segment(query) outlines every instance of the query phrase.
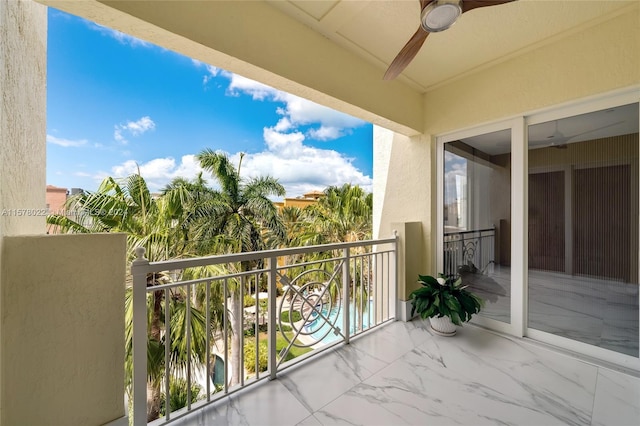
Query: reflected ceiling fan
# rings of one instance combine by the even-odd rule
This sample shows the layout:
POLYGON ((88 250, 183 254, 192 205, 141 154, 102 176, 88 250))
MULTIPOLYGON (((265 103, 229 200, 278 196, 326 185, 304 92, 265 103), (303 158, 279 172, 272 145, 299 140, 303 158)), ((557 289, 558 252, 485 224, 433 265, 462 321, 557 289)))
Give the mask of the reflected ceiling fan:
POLYGON ((495 1, 471 0, 419 0, 421 7, 421 24, 416 32, 405 45, 392 62, 386 72, 383 78, 385 80, 391 80, 397 77, 406 68, 416 55, 421 48, 429 34, 433 32, 440 32, 449 28, 454 24, 461 14, 477 8, 504 4, 516 0, 499 0, 495 1))
POLYGON ((558 128, 558 121, 560 120, 555 120, 555 130, 553 134, 547 137, 547 140, 551 142, 549 146, 554 147, 560 149, 567 149, 567 144, 570 140, 586 134, 594 132, 611 127, 616 126, 619 124, 624 123, 624 120, 620 121, 596 128, 592 129, 576 134, 569 136, 564 135, 558 128))

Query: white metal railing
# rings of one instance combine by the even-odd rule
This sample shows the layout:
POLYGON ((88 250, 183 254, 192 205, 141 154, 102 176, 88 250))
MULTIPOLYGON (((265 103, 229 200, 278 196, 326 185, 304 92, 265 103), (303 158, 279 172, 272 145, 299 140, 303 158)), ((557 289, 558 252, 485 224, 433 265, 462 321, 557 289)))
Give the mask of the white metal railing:
POLYGON ((396 303, 397 237, 384 239, 156 262, 150 262, 144 258, 144 249, 138 248, 131 268, 133 279, 133 425, 147 425, 148 378, 153 378, 151 398, 163 392, 164 414, 156 423, 162 424, 177 419, 220 398, 265 378, 275 379, 278 372, 308 357, 341 342, 348 343, 350 338, 395 318, 396 303), (185 406, 172 413, 171 399, 181 395, 171 393, 171 382, 181 380, 186 386, 185 406), (193 395, 194 384, 200 386, 204 394, 193 395), (245 308, 245 300, 255 300, 255 305, 245 308), (157 371, 148 368, 148 359, 152 360, 157 371))
POLYGON ((457 275, 464 272, 483 272, 495 262, 495 228, 444 233, 444 275, 457 275))

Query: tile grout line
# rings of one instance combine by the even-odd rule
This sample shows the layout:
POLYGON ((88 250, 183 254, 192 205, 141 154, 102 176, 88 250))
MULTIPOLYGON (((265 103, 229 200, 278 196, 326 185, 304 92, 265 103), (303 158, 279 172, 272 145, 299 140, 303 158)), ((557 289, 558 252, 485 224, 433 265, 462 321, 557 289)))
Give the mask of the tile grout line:
POLYGON ((593 399, 591 408, 590 419, 590 425, 593 426, 593 417, 595 408, 595 404, 597 395, 598 386, 600 379, 600 371, 601 367, 599 366, 595 366, 597 367, 596 378, 593 394, 593 399))

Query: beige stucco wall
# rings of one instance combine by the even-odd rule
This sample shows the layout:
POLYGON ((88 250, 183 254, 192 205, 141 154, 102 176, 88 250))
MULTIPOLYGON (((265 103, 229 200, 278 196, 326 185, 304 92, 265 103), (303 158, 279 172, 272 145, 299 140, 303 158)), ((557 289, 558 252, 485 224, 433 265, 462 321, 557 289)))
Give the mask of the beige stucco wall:
MULTIPOLYGON (((0 211, 16 209, 45 209, 45 172, 44 168, 46 152, 46 59, 47 25, 46 7, 30 1, 2 1, 0 5, 0 205, 0 211)), ((34 232, 44 232, 44 214, 22 215, 5 212, 0 218, 0 235, 13 235, 34 232)))
MULTIPOLYGON (((46 61, 47 15, 46 8, 30 1, 0 1, 0 253, 4 251, 4 236, 45 232, 45 217, 41 214, 45 207, 45 156, 46 120, 46 61), (19 213, 16 209, 31 209, 31 215, 19 213)), ((0 385, 0 420, 4 414, 4 397, 8 390, 0 385)), ((4 318, 5 313, 2 309, 5 301, 0 291, 0 318, 4 318)), ((4 346, 0 344, 0 364, 4 363, 4 346)), ((0 254, 0 270, 4 267, 5 261, 0 254)), ((4 330, 0 326, 0 340, 4 339, 4 330)), ((4 381, 4 372, 0 369, 0 382, 4 381)), ((0 275, 0 288, 4 284, 0 275)))
POLYGON ((3 409, 0 421, 1 425, 101 425, 124 416, 124 309, 126 238, 124 234, 5 236, 2 253, 3 261, 0 277, 2 281, 2 335, 0 343, 3 349, 2 370, 3 409))
MULTIPOLYGON (((411 265, 420 264, 420 271, 424 274, 434 274, 433 267, 432 251, 428 249, 432 236, 431 217, 435 213, 433 193, 436 185, 430 170, 435 166, 435 150, 429 139, 422 136, 408 137, 374 125, 373 136, 374 178, 374 207, 373 228, 374 238, 386 238, 392 235, 395 224, 415 222, 422 223, 421 232, 422 243, 411 240, 411 246, 421 248, 419 259, 412 258, 411 265)), ((416 272, 412 269, 400 284, 397 292, 402 301, 414 287, 416 280, 412 275, 416 272)))
POLYGON ((410 292, 419 287, 417 283, 419 274, 422 275, 426 274, 423 261, 424 245, 422 234, 422 222, 404 222, 402 223, 394 223, 391 225, 398 235, 398 242, 397 246, 399 263, 396 274, 398 281, 398 298, 401 300, 408 300, 410 292))

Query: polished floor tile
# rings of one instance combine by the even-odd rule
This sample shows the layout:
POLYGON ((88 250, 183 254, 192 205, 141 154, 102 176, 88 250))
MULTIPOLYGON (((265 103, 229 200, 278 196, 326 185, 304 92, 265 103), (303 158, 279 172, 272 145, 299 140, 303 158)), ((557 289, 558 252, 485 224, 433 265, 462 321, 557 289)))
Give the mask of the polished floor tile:
POLYGON ((624 426, 640 424, 640 378, 603 368, 520 339, 513 339, 470 325, 460 328, 455 338, 436 336, 429 331, 429 322, 418 319, 409 323, 393 322, 356 339, 348 346, 340 346, 279 374, 277 381, 258 383, 252 388, 226 398, 214 406, 206 408, 176 423, 185 426, 230 424, 237 425, 381 425, 598 425, 624 426))
POLYGON ((592 419, 592 425, 615 426, 636 426, 640 424, 640 378, 634 377, 610 370, 600 369, 599 374, 595 397, 592 419))
MULTIPOLYGON (((530 270, 528 280, 529 327, 538 330, 636 357, 639 353, 639 286, 635 284, 587 277, 569 275, 557 272, 530 270)), ((463 274, 463 283, 485 300, 485 306, 479 315, 503 322, 510 323, 510 278, 511 268, 498 265, 482 274, 463 274)))

